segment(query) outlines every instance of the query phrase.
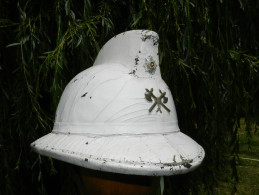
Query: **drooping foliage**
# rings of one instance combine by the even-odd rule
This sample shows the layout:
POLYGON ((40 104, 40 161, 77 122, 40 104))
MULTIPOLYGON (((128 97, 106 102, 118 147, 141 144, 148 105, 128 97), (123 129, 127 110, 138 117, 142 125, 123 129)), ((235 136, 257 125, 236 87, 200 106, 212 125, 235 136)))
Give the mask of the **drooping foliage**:
POLYGON ((163 77, 172 91, 177 110, 180 129, 194 139, 203 146, 206 152, 206 157, 201 167, 192 173, 186 175, 169 177, 165 179, 165 193, 173 193, 185 194, 189 192, 210 191, 222 177, 222 172, 237 179, 235 164, 238 153, 237 131, 241 117, 245 118, 247 125, 247 136, 251 139, 251 127, 255 126, 259 119, 259 50, 259 25, 255 22, 259 21, 259 1, 234 1, 218 0, 212 1, 184 0, 160 0, 154 1, 148 0, 134 1, 124 0, 120 1, 112 0, 103 1, 55 0, 51 1, 45 0, 40 1, 32 0, 1 0, 0 5, 0 80, 1 85, 0 108, 0 194, 73 194, 78 193, 76 184, 80 183, 75 169, 70 165, 48 158, 39 156, 31 151, 29 144, 51 130, 58 101, 65 86, 76 74, 92 65, 101 46, 113 36, 124 31, 134 29, 148 29, 156 31, 160 37, 159 45, 160 63, 163 77), (230 166, 232 171, 225 172, 230 166))

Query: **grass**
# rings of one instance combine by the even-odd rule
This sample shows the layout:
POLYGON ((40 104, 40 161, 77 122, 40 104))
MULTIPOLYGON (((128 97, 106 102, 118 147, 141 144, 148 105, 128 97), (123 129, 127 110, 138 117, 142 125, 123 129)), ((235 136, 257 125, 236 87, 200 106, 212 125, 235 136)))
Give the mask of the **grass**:
MULTIPOLYGON (((241 120, 241 126, 238 132, 239 146, 239 160, 237 163, 237 169, 239 178, 239 182, 236 186, 238 190, 234 193, 237 195, 258 195, 259 193, 259 132, 253 132, 252 135, 252 139, 250 145, 246 144, 248 143, 248 139, 245 130, 245 125, 244 120, 241 120)), ((221 182, 217 188, 216 187, 215 192, 218 194, 232 194, 233 186, 233 182, 221 182)))
POLYGON ((237 186, 237 194, 255 194, 255 195, 259 194, 259 132, 252 133, 252 138, 250 146, 248 146, 247 142, 247 138, 243 121, 241 121, 241 128, 238 134, 239 138, 239 145, 240 143, 239 154, 240 160, 237 167, 238 171, 239 178, 240 180, 237 186))

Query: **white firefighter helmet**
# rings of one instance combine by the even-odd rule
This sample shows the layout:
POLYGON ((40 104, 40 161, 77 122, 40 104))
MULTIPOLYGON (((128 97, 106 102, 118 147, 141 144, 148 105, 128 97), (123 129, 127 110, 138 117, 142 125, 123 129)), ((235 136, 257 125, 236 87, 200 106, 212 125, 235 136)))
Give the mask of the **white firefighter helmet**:
POLYGON ((195 169, 202 161, 205 155, 204 149, 188 136, 180 132, 174 102, 170 90, 161 77, 159 65, 158 46, 158 34, 152 31, 142 30, 132 30, 118 35, 109 40, 100 51, 93 66, 80 73, 68 83, 63 93, 58 106, 53 131, 32 143, 31 147, 38 153, 86 168, 103 171, 127 174, 155 176, 183 174, 195 169))

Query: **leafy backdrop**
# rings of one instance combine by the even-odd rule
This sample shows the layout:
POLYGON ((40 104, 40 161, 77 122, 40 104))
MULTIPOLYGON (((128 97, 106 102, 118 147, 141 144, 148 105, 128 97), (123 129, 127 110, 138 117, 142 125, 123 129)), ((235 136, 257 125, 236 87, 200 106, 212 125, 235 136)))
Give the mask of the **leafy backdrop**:
POLYGON ((258 29, 259 11, 259 2, 239 0, 230 1, 224 0, 207 1, 191 0, 160 0, 154 1, 148 0, 134 1, 126 0, 119 1, 113 0, 99 1, 81 0, 44 0, 40 1, 32 0, 0 0, 0 94, 0 194, 77 194, 78 179, 76 167, 46 157, 42 157, 32 152, 29 145, 33 141, 51 131, 55 112, 60 96, 65 86, 76 74, 92 65, 100 47, 113 36, 124 31, 134 29, 148 29, 156 31, 160 37, 160 64, 163 77, 171 89, 176 105, 180 128, 185 133, 190 136, 205 148, 206 157, 201 167, 190 174, 165 178, 165 194, 177 193, 179 194, 194 193, 203 191, 212 192, 217 182, 223 179, 230 179, 234 184, 238 181, 235 165, 238 154, 238 144, 237 131, 241 117, 245 117, 248 141, 252 139, 252 133, 251 128, 258 122, 259 116, 258 102, 259 98, 259 53, 258 49, 259 43, 258 29))

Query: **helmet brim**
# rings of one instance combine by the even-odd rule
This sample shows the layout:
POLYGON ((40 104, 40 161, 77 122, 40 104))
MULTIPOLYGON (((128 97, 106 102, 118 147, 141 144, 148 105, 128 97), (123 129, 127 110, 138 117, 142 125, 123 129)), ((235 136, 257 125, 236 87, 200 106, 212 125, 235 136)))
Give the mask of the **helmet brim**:
POLYGON ((187 173, 197 168, 201 163, 205 155, 203 148, 188 136, 180 132, 175 132, 168 134, 156 134, 134 135, 93 136, 74 134, 53 133, 53 132, 42 137, 31 144, 31 147, 39 154, 63 161, 86 168, 103 171, 117 173, 136 175, 157 176, 166 176, 187 173))

